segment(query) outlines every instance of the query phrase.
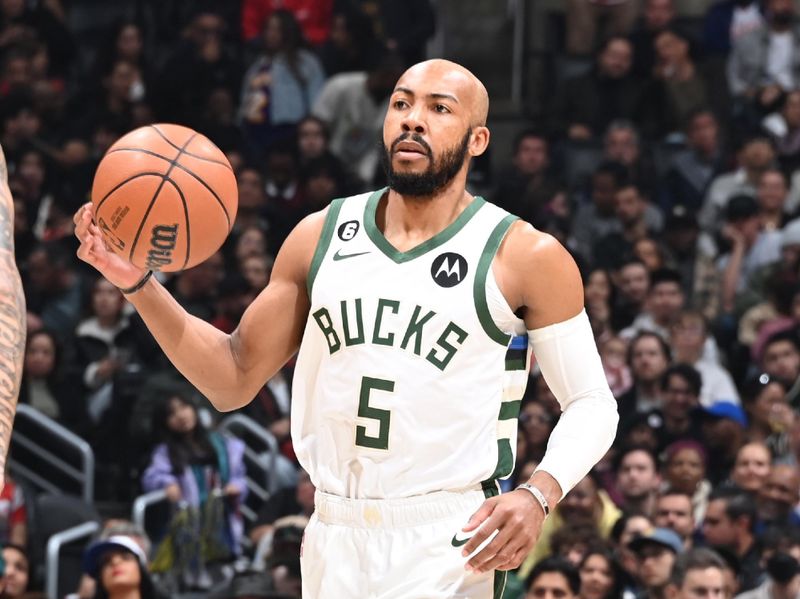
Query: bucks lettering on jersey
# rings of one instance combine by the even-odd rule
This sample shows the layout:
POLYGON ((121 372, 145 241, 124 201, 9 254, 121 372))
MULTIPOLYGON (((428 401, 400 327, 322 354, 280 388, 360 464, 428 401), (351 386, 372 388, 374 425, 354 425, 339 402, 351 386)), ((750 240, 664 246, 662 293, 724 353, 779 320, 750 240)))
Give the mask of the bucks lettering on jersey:
POLYGON ((375 213, 385 190, 332 202, 309 272, 308 287, 311 306, 294 375, 292 413, 292 436, 297 457, 320 491, 356 498, 406 497, 444 489, 463 489, 510 475, 513 466, 519 405, 526 383, 530 354, 524 330, 524 324, 512 314, 495 284, 490 263, 515 217, 477 197, 448 228, 414 249, 401 253, 392 247, 375 224, 375 213))

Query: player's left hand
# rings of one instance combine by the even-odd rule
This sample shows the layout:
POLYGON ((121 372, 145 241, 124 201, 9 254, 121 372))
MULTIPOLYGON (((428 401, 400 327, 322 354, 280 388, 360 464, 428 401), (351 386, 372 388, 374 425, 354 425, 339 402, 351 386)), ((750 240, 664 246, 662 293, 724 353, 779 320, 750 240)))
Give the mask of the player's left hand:
POLYGON ((538 539, 544 518, 542 507, 530 493, 524 490, 517 490, 505 494, 487 499, 462 530, 467 533, 481 527, 465 545, 462 553, 464 557, 468 556, 496 531, 498 531, 493 540, 469 560, 466 567, 482 573, 494 570, 512 570, 519 567, 538 539))

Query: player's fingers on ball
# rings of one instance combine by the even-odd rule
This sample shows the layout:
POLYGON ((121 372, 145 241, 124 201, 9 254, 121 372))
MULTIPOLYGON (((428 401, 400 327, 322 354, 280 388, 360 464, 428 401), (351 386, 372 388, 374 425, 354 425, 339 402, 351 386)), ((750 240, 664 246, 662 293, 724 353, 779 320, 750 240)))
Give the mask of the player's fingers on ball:
POLYGON ((73 217, 73 221, 76 225, 83 219, 83 215, 86 209, 86 204, 84 204, 74 213, 73 217))

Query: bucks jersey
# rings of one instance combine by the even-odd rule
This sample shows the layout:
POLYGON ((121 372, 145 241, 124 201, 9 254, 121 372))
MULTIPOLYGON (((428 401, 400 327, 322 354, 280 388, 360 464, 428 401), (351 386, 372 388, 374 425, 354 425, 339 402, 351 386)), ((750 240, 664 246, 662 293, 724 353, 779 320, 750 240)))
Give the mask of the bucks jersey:
POLYGON ((376 225, 376 208, 386 190, 332 202, 312 261, 307 282, 311 306, 296 366, 293 385, 292 436, 296 455, 319 491, 351 498, 400 498, 442 490, 462 489, 508 476, 513 468, 519 407, 526 384, 530 355, 523 321, 515 317, 498 288, 491 267, 495 253, 515 218, 477 196, 448 228, 406 253, 395 250, 376 225))

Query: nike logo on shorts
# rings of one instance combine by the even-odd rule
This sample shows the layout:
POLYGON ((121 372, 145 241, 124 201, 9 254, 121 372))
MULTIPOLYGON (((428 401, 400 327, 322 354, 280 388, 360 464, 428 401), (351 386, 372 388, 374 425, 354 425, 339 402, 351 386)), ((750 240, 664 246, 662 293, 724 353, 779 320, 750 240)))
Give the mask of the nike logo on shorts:
POLYGON ((458 533, 456 533, 453 537, 451 541, 452 546, 455 547, 460 547, 464 545, 469 541, 472 536, 472 535, 469 536, 465 538, 461 539, 458 538, 458 533))
POLYGON ((339 249, 334 255, 332 260, 337 261, 346 259, 359 256, 370 253, 369 251, 352 253, 350 254, 341 254, 339 249))

